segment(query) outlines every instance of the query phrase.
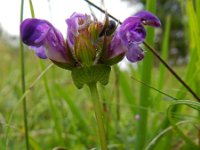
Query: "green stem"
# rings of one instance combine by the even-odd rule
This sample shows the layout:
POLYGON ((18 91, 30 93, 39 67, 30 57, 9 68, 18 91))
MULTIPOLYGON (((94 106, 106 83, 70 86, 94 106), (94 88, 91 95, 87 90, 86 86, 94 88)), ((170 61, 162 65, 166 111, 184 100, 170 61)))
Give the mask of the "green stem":
POLYGON ((89 84, 88 85, 90 89, 91 94, 94 108, 95 110, 95 114, 97 122, 99 136, 100 140, 101 148, 103 150, 107 150, 107 146, 106 137, 103 121, 102 108, 100 103, 99 96, 96 85, 96 83, 94 82, 89 84))
MULTIPOLYGON (((24 58, 24 47, 22 42, 20 39, 20 51, 21 67, 21 79, 22 89, 22 93, 24 94, 26 89, 25 88, 25 67, 24 63, 25 65, 24 58)), ((25 132, 26 148, 28 150, 29 150, 29 138, 28 127, 27 114, 27 110, 26 97, 24 97, 23 100, 23 110, 24 120, 25 132)), ((23 18, 23 14, 24 0, 21 0, 21 7, 20 18, 20 22, 22 22, 23 18)))

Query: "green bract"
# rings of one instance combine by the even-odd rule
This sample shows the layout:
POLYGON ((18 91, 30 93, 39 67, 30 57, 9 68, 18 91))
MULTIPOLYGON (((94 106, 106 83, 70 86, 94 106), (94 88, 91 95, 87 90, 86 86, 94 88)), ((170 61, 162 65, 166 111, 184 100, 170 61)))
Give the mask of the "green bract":
POLYGON ((106 85, 107 84, 109 80, 109 76, 111 69, 111 67, 110 66, 102 65, 92 65, 94 66, 84 67, 80 67, 72 69, 72 76, 74 83, 75 84, 77 88, 81 89, 82 88, 84 84, 96 83, 99 82, 104 85, 106 85))

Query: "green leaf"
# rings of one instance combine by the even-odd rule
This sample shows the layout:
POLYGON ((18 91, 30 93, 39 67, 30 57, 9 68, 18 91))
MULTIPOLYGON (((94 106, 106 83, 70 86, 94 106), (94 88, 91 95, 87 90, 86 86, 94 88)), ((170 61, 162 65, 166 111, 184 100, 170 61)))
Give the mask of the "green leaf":
POLYGON ((84 67, 74 68, 72 71, 72 76, 74 83, 78 89, 81 89, 85 83, 86 84, 99 82, 104 85, 106 85, 107 84, 109 80, 110 70, 111 70, 110 66, 102 65, 96 65, 88 67, 84 67))

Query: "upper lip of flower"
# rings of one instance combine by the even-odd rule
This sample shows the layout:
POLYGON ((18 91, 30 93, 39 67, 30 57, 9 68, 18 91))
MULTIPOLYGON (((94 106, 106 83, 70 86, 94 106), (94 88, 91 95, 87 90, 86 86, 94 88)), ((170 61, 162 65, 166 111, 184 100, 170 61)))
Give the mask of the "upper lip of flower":
POLYGON ((134 62, 142 60, 144 56, 144 52, 139 46, 144 40, 146 36, 146 32, 144 27, 143 26, 143 25, 147 25, 155 27, 160 27, 161 25, 160 21, 156 16, 151 13, 147 11, 141 11, 133 16, 129 17, 123 22, 118 31, 119 36, 120 36, 123 43, 127 48, 127 51, 126 56, 129 61, 134 62))
POLYGON ((62 35, 52 24, 45 20, 37 19, 25 19, 20 26, 20 30, 21 34, 20 35, 23 42, 28 45, 32 47, 32 49, 34 49, 37 55, 41 58, 47 58, 47 57, 52 60, 57 62, 61 62, 65 63, 69 62, 69 59, 67 53, 67 48, 66 48, 64 39, 62 35))

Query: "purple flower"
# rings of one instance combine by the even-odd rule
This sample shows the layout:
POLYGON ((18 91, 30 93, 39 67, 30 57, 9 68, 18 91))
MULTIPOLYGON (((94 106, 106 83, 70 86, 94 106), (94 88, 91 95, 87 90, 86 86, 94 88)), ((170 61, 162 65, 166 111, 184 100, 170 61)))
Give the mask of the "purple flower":
POLYGON ((141 11, 135 15, 126 19, 116 31, 116 26, 114 21, 109 21, 107 15, 103 23, 98 21, 97 19, 85 14, 73 13, 66 21, 68 27, 67 34, 67 40, 65 41, 60 31, 57 30, 52 24, 45 20, 37 19, 27 19, 23 21, 20 27, 21 37, 22 41, 32 49, 34 50, 37 56, 43 59, 49 58, 52 61, 57 65, 63 68, 70 69, 77 67, 90 66, 98 64, 102 64, 111 65, 118 63, 120 61, 126 56, 129 61, 134 62, 140 61, 144 58, 144 54, 143 50, 139 46, 144 40, 146 36, 144 25, 149 25, 155 27, 159 27, 161 24, 158 18, 149 12, 145 11, 141 11))
POLYGON ((45 20, 35 19, 27 19, 22 22, 22 23, 20 27, 21 38, 24 43, 34 50, 37 56, 43 59, 44 59, 48 58, 54 62, 59 63, 66 64, 70 64, 71 60, 70 56, 69 51, 62 35, 52 24, 45 20))
MULTIPOLYGON (((146 33, 145 29, 143 25, 149 25, 155 27, 160 27, 161 25, 160 21, 159 20, 156 16, 149 12, 145 11, 142 11, 130 17, 125 20, 119 28, 116 33, 111 43, 111 47, 110 51, 115 51, 115 53, 121 53, 126 52, 126 58, 131 62, 136 62, 142 60, 144 57, 144 51, 139 46, 144 40, 146 36, 146 33)), ((107 58, 114 57, 108 54, 107 58)))

